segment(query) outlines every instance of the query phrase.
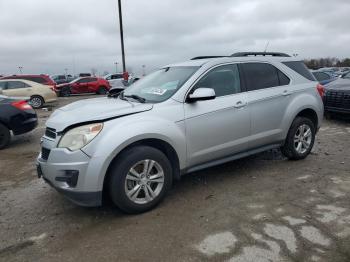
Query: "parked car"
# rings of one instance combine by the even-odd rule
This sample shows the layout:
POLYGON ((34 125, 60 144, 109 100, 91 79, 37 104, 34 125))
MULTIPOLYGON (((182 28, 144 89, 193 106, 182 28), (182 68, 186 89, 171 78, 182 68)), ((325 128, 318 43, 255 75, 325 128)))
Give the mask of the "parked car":
POLYGON ((38 123, 37 116, 35 112, 31 106, 26 101, 8 97, 0 95, 0 149, 4 149, 10 143, 11 139, 11 130, 14 135, 19 135, 28 132, 32 130, 36 127, 38 123))
POLYGON ((41 84, 31 81, 19 79, 15 80, 11 79, 6 79, 4 80, 0 80, 0 94, 3 94, 7 96, 16 97, 28 97, 31 105, 35 108, 40 108, 46 104, 52 103, 57 101, 57 96, 55 92, 52 88, 50 88, 46 85, 41 84))
POLYGON ((350 114, 350 79, 348 78, 341 78, 325 86, 325 95, 324 100, 325 112, 328 113, 341 113, 350 114))
POLYGON ((112 86, 110 90, 109 89, 109 94, 112 94, 110 95, 117 93, 119 93, 134 83, 140 79, 141 78, 135 77, 133 77, 128 80, 130 81, 121 81, 120 85, 112 86))
POLYGON ((123 73, 118 73, 114 74, 109 74, 104 76, 103 78, 107 80, 110 84, 111 88, 123 85, 123 82, 125 82, 123 77, 123 73))
POLYGON ((98 98, 78 101, 55 111, 46 123, 46 131, 42 139, 42 148, 37 160, 38 175, 75 203, 86 206, 101 206, 103 192, 107 193, 118 207, 126 212, 135 213, 147 211, 159 203, 170 188, 174 179, 178 179, 185 174, 275 148, 281 148, 283 153, 287 158, 295 160, 303 159, 309 155, 315 141, 315 135, 321 124, 323 116, 323 107, 322 98, 324 89, 315 79, 303 62, 284 54, 276 53, 239 53, 228 57, 200 58, 163 67, 148 75, 129 87, 118 96, 98 98))
POLYGON ((325 71, 312 71, 312 73, 320 84, 323 85, 325 85, 339 78, 334 75, 325 71))
POLYGON ((92 76, 91 73, 79 73, 78 77, 91 77, 92 76))
POLYGON ((51 79, 54 80, 56 84, 59 84, 68 83, 74 80, 74 77, 70 75, 53 75, 52 74, 51 79))
POLYGON ((350 71, 348 71, 344 72, 341 76, 341 78, 346 79, 350 79, 350 71))
POLYGON ((7 76, 0 79, 20 79, 32 81, 38 83, 49 86, 53 87, 57 84, 47 75, 42 74, 40 75, 17 75, 7 76))
POLYGON ((56 92, 61 96, 68 96, 72 94, 92 93, 101 94, 105 94, 109 91, 110 87, 110 85, 108 81, 102 78, 94 77, 84 77, 73 80, 72 82, 65 84, 57 85, 56 88, 56 92))

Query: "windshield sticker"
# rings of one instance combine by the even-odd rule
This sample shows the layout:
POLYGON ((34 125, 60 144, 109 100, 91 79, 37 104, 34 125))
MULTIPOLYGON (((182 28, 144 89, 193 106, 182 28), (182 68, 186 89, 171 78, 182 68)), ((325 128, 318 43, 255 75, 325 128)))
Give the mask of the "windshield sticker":
POLYGON ((156 95, 160 95, 160 96, 165 94, 167 90, 168 89, 155 88, 153 88, 149 90, 145 93, 156 95))

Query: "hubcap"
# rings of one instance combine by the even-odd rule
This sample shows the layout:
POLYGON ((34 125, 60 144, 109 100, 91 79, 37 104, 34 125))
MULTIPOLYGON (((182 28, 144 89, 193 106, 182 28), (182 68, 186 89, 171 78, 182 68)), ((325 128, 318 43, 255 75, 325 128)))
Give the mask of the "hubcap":
POLYGON ((295 149, 298 153, 303 154, 309 149, 312 141, 312 133, 311 129, 308 125, 304 124, 298 128, 294 137, 294 145, 295 149))
POLYGON ((34 98, 32 98, 31 101, 31 105, 36 108, 41 106, 41 99, 36 97, 34 98))
POLYGON ((153 160, 147 159, 138 162, 131 167, 126 177, 125 184, 125 190, 126 194, 131 201, 138 204, 145 204, 150 202, 157 197, 160 193, 163 187, 164 183, 164 172, 160 164, 153 160))

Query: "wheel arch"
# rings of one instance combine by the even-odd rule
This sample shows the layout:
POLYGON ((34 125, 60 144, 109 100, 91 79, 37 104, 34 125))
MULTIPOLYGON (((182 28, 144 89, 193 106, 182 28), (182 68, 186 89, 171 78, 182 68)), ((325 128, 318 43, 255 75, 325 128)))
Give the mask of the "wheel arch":
POLYGON ((140 146, 149 146, 157 149, 164 153, 169 160, 171 164, 173 171, 173 180, 179 180, 181 175, 180 170, 180 161, 177 153, 173 146, 164 140, 157 138, 147 138, 135 141, 128 145, 118 152, 110 162, 104 177, 103 183, 103 187, 102 191, 105 193, 108 189, 108 186, 111 172, 110 171, 113 164, 120 156, 123 152, 133 147, 140 146))

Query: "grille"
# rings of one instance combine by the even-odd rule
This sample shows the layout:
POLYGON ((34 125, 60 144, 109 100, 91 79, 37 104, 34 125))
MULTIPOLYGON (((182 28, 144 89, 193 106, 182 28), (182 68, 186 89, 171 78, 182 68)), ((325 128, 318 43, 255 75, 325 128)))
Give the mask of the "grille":
POLYGON ((56 137, 56 130, 51 128, 46 128, 45 132, 45 136, 47 136, 47 137, 55 139, 56 137))
POLYGON ((46 148, 42 147, 41 156, 42 159, 47 160, 48 160, 48 158, 50 154, 50 150, 46 148))
POLYGON ((350 92, 336 91, 328 91, 326 92, 325 101, 325 106, 327 107, 331 107, 345 109, 350 109, 350 92))

